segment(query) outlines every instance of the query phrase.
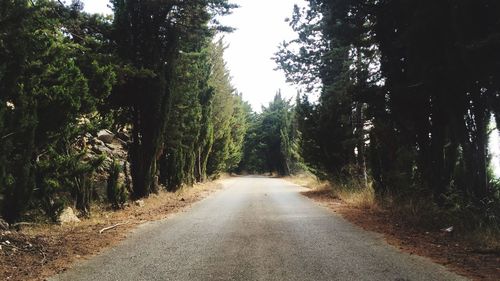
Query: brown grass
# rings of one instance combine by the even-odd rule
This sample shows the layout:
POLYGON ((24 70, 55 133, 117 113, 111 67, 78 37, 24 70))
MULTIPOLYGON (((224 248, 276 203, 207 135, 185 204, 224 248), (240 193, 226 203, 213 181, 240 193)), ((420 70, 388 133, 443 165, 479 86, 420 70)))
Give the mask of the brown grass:
POLYGON ((310 189, 316 191, 324 192, 325 191, 330 193, 332 197, 338 199, 352 207, 366 209, 377 209, 378 205, 375 197, 375 193, 370 184, 367 188, 363 183, 357 181, 353 181, 345 185, 335 185, 327 181, 317 179, 314 175, 308 173, 304 173, 299 175, 285 178, 288 180, 296 184, 310 189))
MULTIPOLYGON (((422 224, 431 220, 430 216, 437 211, 427 202, 422 202, 418 200, 409 200, 401 205, 389 198, 381 204, 376 202, 373 190, 368 187, 366 191, 361 191, 357 188, 336 187, 325 183, 317 185, 302 185, 311 189, 301 193, 338 213, 351 222, 367 230, 382 233, 388 243, 408 253, 428 257, 456 272, 474 280, 495 281, 500 280, 500 240, 497 232, 488 227, 465 235, 459 235, 455 232, 448 233, 442 232, 438 226, 422 228, 422 224)), ((293 179, 289 180, 297 184, 300 182, 293 179)), ((303 178, 301 182, 307 182, 303 178)))

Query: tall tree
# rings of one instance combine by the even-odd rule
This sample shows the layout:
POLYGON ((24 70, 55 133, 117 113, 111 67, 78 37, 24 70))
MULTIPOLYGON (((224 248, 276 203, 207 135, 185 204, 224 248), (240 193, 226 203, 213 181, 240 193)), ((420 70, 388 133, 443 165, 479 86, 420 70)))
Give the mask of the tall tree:
POLYGON ((319 88, 321 94, 317 105, 310 105, 306 100, 299 102, 299 125, 304 136, 303 150, 321 152, 308 154, 307 162, 321 163, 318 168, 337 180, 366 172, 368 167, 379 195, 388 192, 404 197, 419 196, 433 199, 437 205, 444 208, 459 201, 462 208, 472 206, 481 212, 491 212, 484 202, 498 201, 494 178, 489 174, 488 127, 493 112, 498 119, 498 54, 492 50, 498 45, 498 3, 494 1, 464 1, 458 4, 447 1, 397 1, 337 0, 333 1, 309 0, 309 7, 302 9, 296 7, 290 24, 299 36, 296 40, 284 43, 276 57, 279 67, 285 70, 289 81, 307 85, 306 90, 319 88))
POLYGON ((288 100, 283 99, 280 90, 275 96, 273 101, 266 107, 262 107, 262 113, 255 115, 247 115, 251 123, 249 131, 245 139, 245 145, 244 154, 238 169, 244 172, 263 172, 276 173, 283 176, 292 174, 302 169, 301 165, 302 161, 299 150, 300 136, 297 131, 298 128, 294 121, 295 117, 295 110, 288 100))
POLYGON ((168 116, 168 111, 172 82, 180 48, 180 42, 190 37, 201 36, 209 31, 207 24, 216 14, 228 14, 233 6, 224 1, 163 1, 113 0, 115 15, 115 39, 119 47, 118 54, 125 64, 133 68, 132 72, 124 71, 121 87, 116 87, 115 94, 121 105, 132 108, 133 124, 133 143, 130 150, 130 156, 132 164, 132 175, 134 187, 134 197, 143 197, 158 190, 153 178, 157 172, 157 160, 162 151, 163 144, 165 140, 168 116))

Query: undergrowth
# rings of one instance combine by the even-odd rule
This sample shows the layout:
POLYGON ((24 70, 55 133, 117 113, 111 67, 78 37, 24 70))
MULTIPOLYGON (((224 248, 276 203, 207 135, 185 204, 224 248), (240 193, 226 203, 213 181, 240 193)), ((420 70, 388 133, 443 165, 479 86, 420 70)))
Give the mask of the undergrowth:
POLYGON ((470 206, 459 208, 439 208, 431 198, 411 197, 406 197, 393 195, 377 196, 371 184, 366 185, 363 181, 354 179, 341 184, 317 179, 314 175, 305 173, 288 178, 293 182, 316 191, 328 191, 334 199, 339 199, 348 206, 355 208, 387 212, 395 222, 408 229, 427 231, 439 231, 444 232, 452 226, 452 235, 468 242, 480 251, 500 253, 500 226, 497 219, 485 219, 481 212, 471 212, 470 206))

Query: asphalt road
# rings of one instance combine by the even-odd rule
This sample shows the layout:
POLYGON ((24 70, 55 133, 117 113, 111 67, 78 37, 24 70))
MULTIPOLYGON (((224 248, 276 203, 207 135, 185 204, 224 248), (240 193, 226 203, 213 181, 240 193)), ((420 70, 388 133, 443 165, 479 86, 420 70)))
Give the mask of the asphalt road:
POLYGON ((196 204, 188 210, 163 221, 145 224, 132 233, 124 242, 96 257, 77 265, 72 269, 50 280, 135 280, 321 280, 466 280, 427 259, 403 253, 385 243, 380 236, 363 230, 349 223, 329 210, 300 195, 301 188, 280 179, 257 177, 231 178, 223 183, 228 187, 211 197, 196 204))

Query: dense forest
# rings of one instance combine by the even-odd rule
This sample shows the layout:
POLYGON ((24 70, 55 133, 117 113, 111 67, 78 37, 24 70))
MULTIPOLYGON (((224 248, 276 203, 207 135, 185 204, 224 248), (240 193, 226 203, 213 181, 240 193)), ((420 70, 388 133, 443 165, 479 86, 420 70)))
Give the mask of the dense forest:
POLYGON ((301 135, 301 153, 306 164, 319 175, 337 184, 366 183, 373 187, 379 199, 390 198, 399 203, 410 201, 419 202, 434 213, 458 218, 457 225, 465 225, 469 228, 500 225, 500 185, 491 168, 491 153, 488 145, 489 136, 500 122, 500 59, 498 50, 500 46, 500 2, 492 0, 472 1, 309 0, 306 8, 297 7, 288 22, 299 38, 282 44, 275 57, 277 63, 286 73, 288 81, 301 85, 304 93, 297 101, 297 125, 301 135), (310 102, 309 93, 320 93, 318 102, 310 102))
POLYGON ((216 22, 216 17, 230 13, 235 6, 224 1, 148 1, 112 0, 114 15, 109 17, 85 13, 81 1, 75 1, 67 5, 59 1, 41 0, 8 0, 0 3, 0 196, 1 216, 10 223, 19 220, 30 210, 42 210, 47 217, 56 220, 64 206, 73 206, 84 216, 90 215, 90 202, 106 197, 118 209, 128 198, 139 199, 164 188, 171 191, 236 169, 243 154, 243 144, 251 109, 233 87, 223 57, 225 46, 219 35, 232 30, 216 22), (126 152, 124 158, 114 157, 111 144, 105 143, 108 135, 118 136, 126 152), (107 178, 100 194, 96 184, 103 171, 107 178))
POLYGON ((303 163, 300 154, 300 132, 298 131, 295 107, 290 101, 285 99, 279 91, 267 107, 262 107, 260 114, 252 113, 249 117, 247 122, 249 126, 244 142, 243 151, 243 155, 236 171, 240 173, 267 174, 274 174, 282 176, 286 176, 307 170, 303 163))
POLYGON ((92 201, 104 200, 119 209, 127 200, 144 198, 163 189, 170 191, 218 177, 223 173, 264 173, 285 176, 309 171, 334 185, 373 190, 380 202, 420 202, 437 217, 445 216, 476 227, 500 225, 500 184, 491 167, 490 137, 500 120, 500 2, 492 0, 470 1, 308 0, 308 7, 297 7, 288 21, 298 38, 280 45, 274 59, 289 81, 301 87, 296 99, 289 100, 280 92, 257 114, 233 86, 223 56, 226 47, 222 35, 233 30, 216 20, 238 7, 224 0, 162 1, 112 0, 114 15, 106 16, 85 13, 81 2, 76 0, 69 4, 48 0, 7 0, 0 3, 0 215, 9 222, 17 221, 35 209, 54 221, 65 206, 74 206, 82 216, 89 216, 92 201), (105 138, 111 134, 126 153, 119 158, 105 138))

